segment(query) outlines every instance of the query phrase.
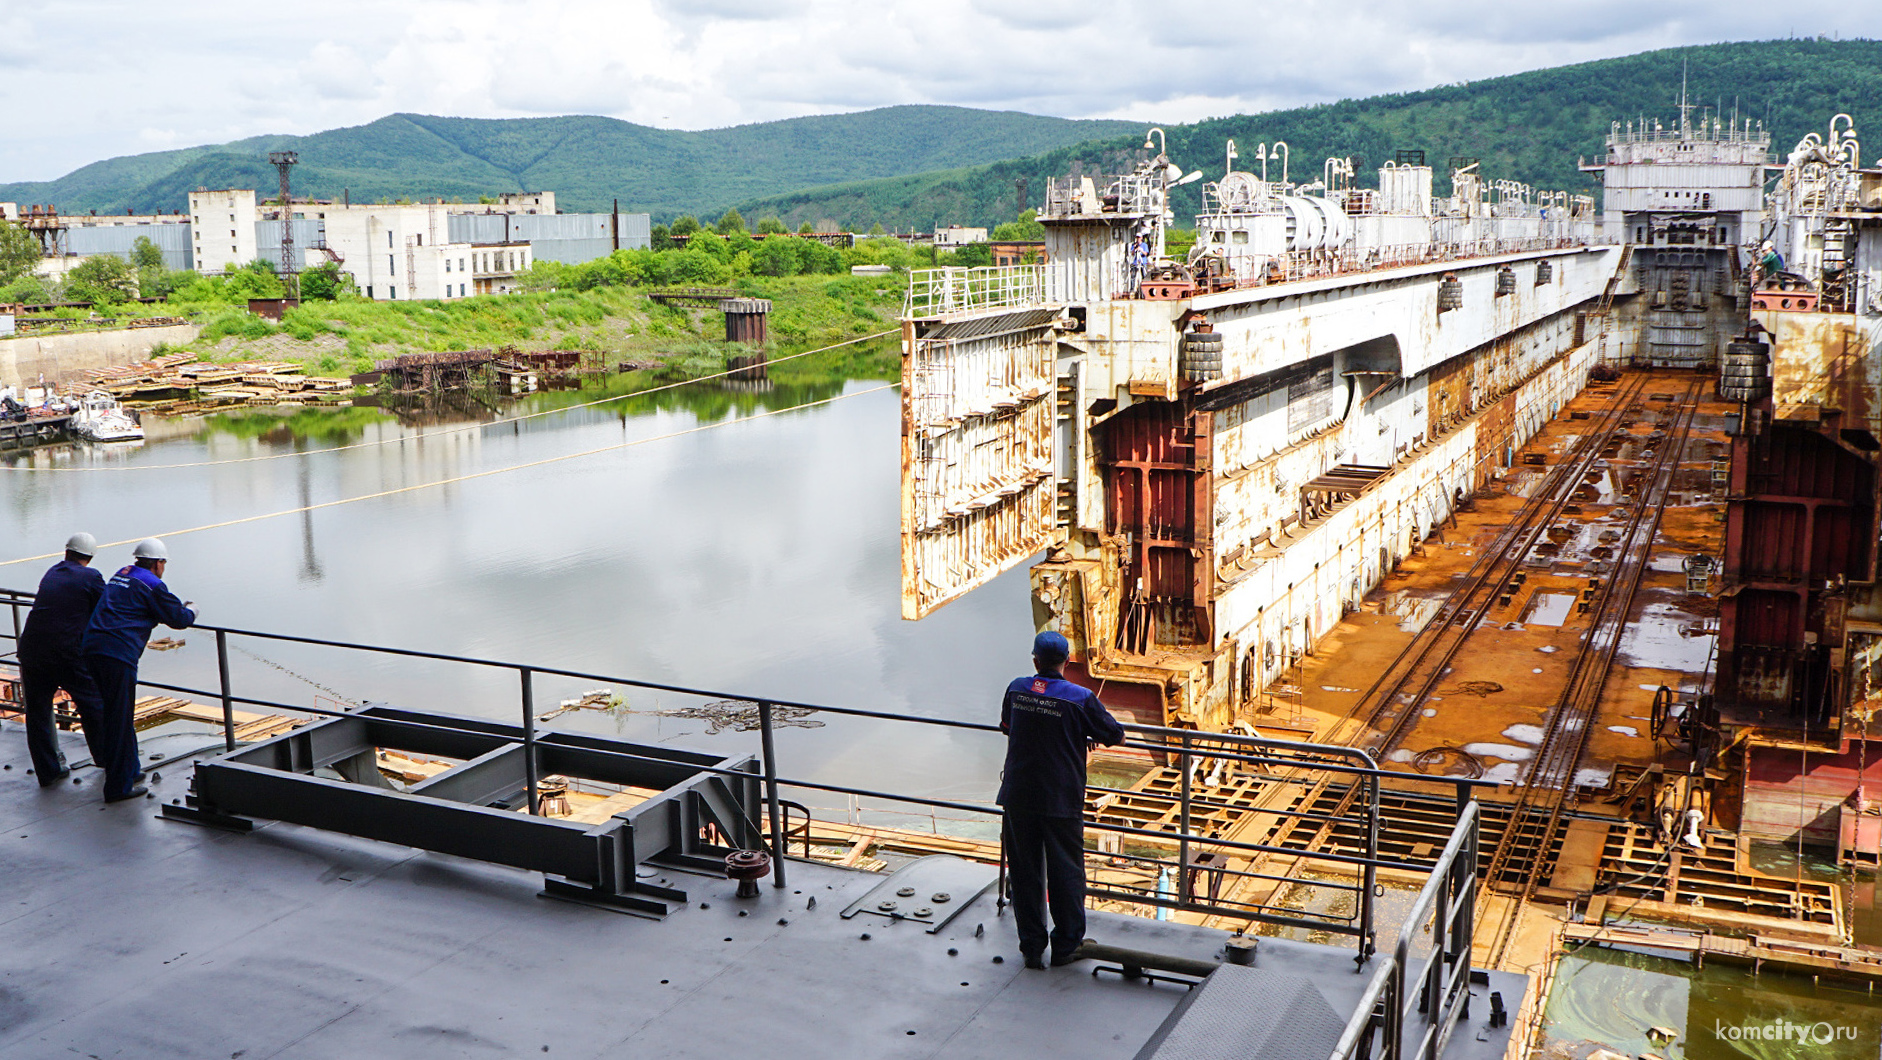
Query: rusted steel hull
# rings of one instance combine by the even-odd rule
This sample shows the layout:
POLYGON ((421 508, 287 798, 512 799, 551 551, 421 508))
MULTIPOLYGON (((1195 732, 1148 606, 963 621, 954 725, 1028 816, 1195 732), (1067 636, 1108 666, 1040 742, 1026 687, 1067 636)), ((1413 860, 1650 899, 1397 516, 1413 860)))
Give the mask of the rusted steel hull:
POLYGON ((1253 701, 1461 503, 1506 468, 1516 449, 1582 387, 1601 353, 1576 318, 1601 293, 1618 256, 1557 254, 1549 284, 1518 284, 1513 294, 1493 294, 1498 267, 1433 269, 1393 284, 1324 285, 1315 299, 1231 292, 1178 303, 1110 302, 1085 306, 1082 332, 1062 339, 1084 356, 1077 376, 1060 378, 1059 423, 1088 441, 1089 450, 1072 453, 1060 438, 1058 503, 1050 553, 1032 572, 1036 624, 1067 635, 1082 673, 1143 720, 1221 730, 1253 710, 1253 701), (1205 315, 1222 337, 1223 380, 1199 386, 1174 370, 1176 325, 1186 316, 1205 315), (1442 319, 1435 306, 1443 273, 1462 273, 1467 311, 1442 319))
POLYGON ((1820 734, 1845 729, 1848 705, 1872 695, 1882 676, 1870 672, 1882 640, 1882 599, 1876 592, 1878 527, 1882 527, 1882 494, 1877 491, 1878 463, 1882 463, 1882 411, 1876 397, 1882 384, 1882 338, 1874 322, 1861 323, 1852 314, 1772 311, 1754 314, 1772 340, 1771 396, 1744 408, 1744 427, 1734 439, 1723 567, 1718 695, 1724 719, 1786 732, 1814 729, 1820 734))

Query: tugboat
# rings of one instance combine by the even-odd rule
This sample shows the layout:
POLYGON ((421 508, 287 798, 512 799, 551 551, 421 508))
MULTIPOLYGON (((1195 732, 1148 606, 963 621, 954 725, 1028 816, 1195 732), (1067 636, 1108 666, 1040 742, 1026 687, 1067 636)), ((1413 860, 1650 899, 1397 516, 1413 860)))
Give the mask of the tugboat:
POLYGON ((72 415, 71 426, 74 432, 90 441, 99 442, 143 441, 145 433, 133 414, 123 409, 117 400, 107 393, 95 390, 86 395, 72 415))

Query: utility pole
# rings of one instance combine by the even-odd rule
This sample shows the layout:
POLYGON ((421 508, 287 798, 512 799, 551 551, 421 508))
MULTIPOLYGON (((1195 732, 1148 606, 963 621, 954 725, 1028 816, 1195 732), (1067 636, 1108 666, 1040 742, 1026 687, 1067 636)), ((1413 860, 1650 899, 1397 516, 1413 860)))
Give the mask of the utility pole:
POLYGON ((283 283, 285 296, 290 299, 299 300, 292 255, 293 244, 291 225, 290 170, 298 161, 297 151, 276 151, 269 154, 269 162, 277 168, 279 175, 281 232, 279 274, 283 283))
POLYGON ((1015 217, 1017 221, 1027 208, 1028 194, 1028 178, 1022 176, 1015 180, 1018 207, 1015 217))

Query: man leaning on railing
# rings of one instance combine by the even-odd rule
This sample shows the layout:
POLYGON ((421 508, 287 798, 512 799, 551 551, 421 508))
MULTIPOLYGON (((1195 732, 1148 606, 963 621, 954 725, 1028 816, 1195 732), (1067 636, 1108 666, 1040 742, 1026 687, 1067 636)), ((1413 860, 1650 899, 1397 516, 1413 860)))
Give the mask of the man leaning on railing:
POLYGON ((167 568, 167 547, 159 538, 146 538, 133 548, 134 563, 119 570, 108 582, 92 614, 83 642, 84 664, 97 684, 103 703, 100 731, 91 742, 97 764, 106 770, 105 802, 118 802, 146 795, 133 720, 139 661, 155 626, 160 623, 175 629, 189 628, 198 620, 193 605, 179 600, 161 580, 167 568))

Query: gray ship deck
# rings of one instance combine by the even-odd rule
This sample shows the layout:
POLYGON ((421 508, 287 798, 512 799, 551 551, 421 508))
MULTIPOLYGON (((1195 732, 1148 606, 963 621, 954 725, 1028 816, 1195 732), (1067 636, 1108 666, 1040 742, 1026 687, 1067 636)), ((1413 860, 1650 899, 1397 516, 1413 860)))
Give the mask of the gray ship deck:
MULTIPOLYGON (((451 1057, 481 1055, 721 1057, 754 1050, 771 1057, 1133 1057, 1186 995, 1184 987, 1093 976, 1091 961, 1038 973, 1021 968, 1010 917, 997 918, 988 894, 937 935, 872 917, 840 920, 842 909, 884 877, 812 863, 790 863, 790 889, 739 902, 733 881, 685 877, 694 901, 660 922, 539 898, 540 875, 281 823, 241 835, 160 819, 155 800, 102 805, 96 769, 74 770, 83 783, 40 790, 28 770, 21 727, 8 723, 0 735, 1 885, 9 911, 0 918, 0 1055, 8 1057, 451 1057)), ((1264 938, 1256 967, 1307 976, 1344 1021, 1369 978, 1355 973, 1349 949, 1264 938)), ((1106 943, 1214 960, 1226 935, 1196 926, 1094 913, 1091 933, 1106 943)), ((1452 1058, 1501 1056, 1508 1029, 1477 1041, 1488 1005, 1479 1002, 1445 1053, 1452 1058)), ((164 768, 159 799, 182 795, 188 765, 164 768)), ((1492 979, 1514 1008, 1524 989, 1520 976, 1492 979)), ((84 761, 83 743, 68 735, 68 756, 84 761)))

